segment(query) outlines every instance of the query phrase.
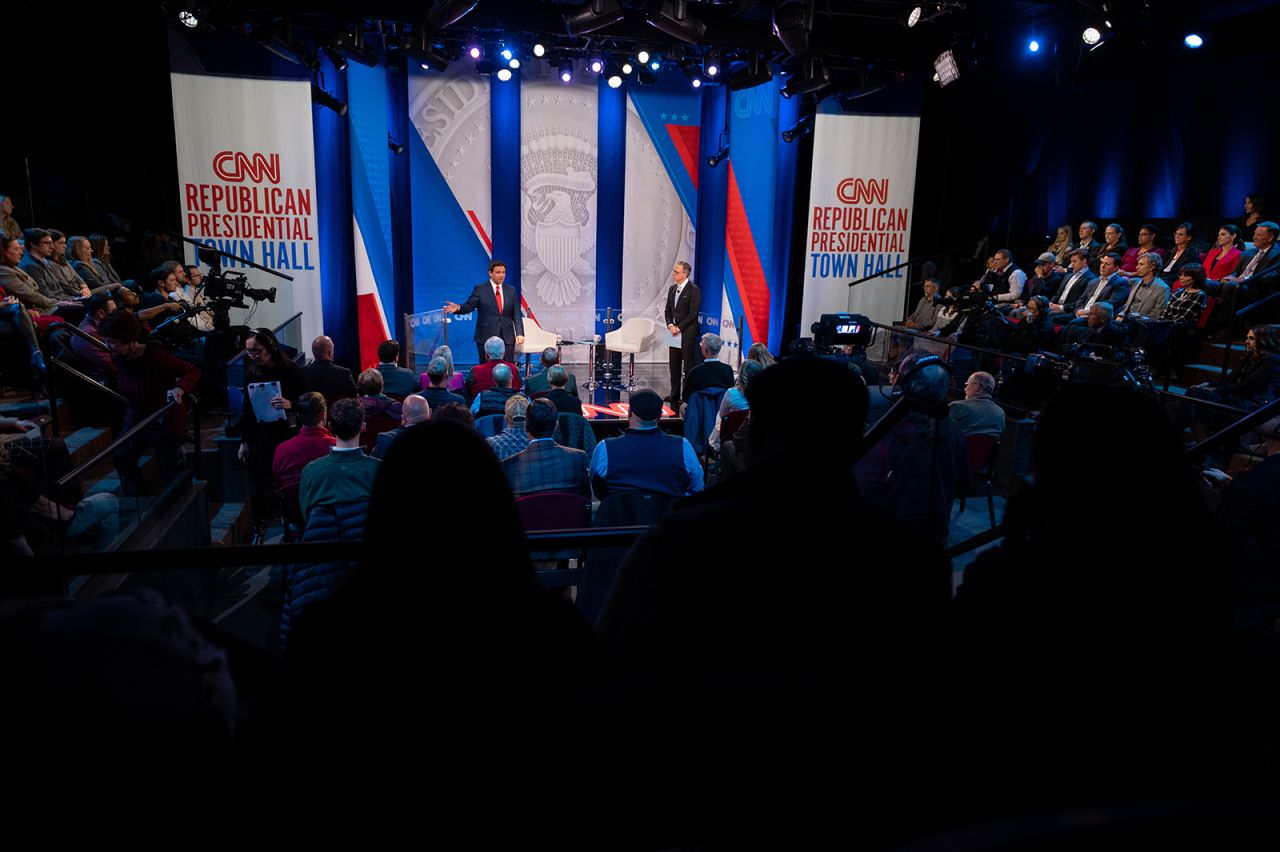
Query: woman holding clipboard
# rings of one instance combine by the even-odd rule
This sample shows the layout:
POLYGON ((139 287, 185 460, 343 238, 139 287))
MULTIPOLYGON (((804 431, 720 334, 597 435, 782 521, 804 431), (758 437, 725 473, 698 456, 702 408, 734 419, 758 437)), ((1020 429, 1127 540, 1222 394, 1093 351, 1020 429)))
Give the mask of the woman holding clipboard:
POLYGON ((261 531, 269 520, 279 515, 271 468, 276 448, 291 435, 291 429, 287 413, 304 389, 301 369, 283 353, 275 336, 268 328, 258 328, 246 336, 243 399, 238 426, 242 441, 238 453, 239 459, 247 464, 250 480, 255 527, 261 531), (278 383, 278 393, 263 401, 263 391, 276 389, 258 387, 278 383), (261 416, 255 410, 254 397, 264 402, 261 416), (276 419, 271 419, 270 410, 280 412, 276 419))

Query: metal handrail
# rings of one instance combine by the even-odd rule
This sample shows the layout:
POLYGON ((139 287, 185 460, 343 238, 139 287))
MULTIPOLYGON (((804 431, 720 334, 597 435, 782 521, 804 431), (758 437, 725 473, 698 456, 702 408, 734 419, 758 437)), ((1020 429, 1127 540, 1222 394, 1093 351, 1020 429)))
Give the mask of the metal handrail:
POLYGON ((1157 389, 1156 392, 1159 394, 1194 404, 1198 406, 1202 405, 1236 415, 1248 413, 1243 409, 1222 403, 1190 397, 1184 394, 1179 394, 1169 391, 1157 389))
POLYGON ((92 345, 106 352, 110 352, 111 350, 104 341, 92 335, 75 325, 64 321, 59 321, 49 325, 46 333, 50 334, 60 329, 66 329, 75 335, 85 340, 92 345))
POLYGON ((48 363, 56 366, 62 369, 69 374, 107 394, 122 403, 127 404, 127 400, 117 392, 106 386, 84 373, 55 357, 51 356, 48 359, 48 363))
MULTIPOLYGON (((1203 458, 1208 452, 1258 426, 1280 413, 1280 400, 1275 400, 1257 409, 1248 413, 1211 436, 1187 449, 1185 454, 1188 460, 1197 460, 1203 458)), ((1197 405, 1202 401, 1194 400, 1197 405)))
MULTIPOLYGON (((302 312, 298 312, 272 329, 272 332, 278 337, 280 331, 287 326, 302 316, 302 312)), ((238 361, 243 360, 244 353, 243 349, 226 362, 226 366, 230 367, 238 361)), ((300 353, 303 350, 299 349, 300 353)))
POLYGON ((59 487, 64 486, 74 480, 99 463, 143 429, 178 405, 177 401, 171 401, 148 416, 111 442, 108 446, 62 477, 56 482, 59 487))
MULTIPOLYGON (((25 574, 62 577, 143 572, 157 572, 295 563, 358 561, 364 554, 364 542, 357 540, 268 545, 72 554, 16 560, 5 568, 6 575, 25 574)), ((620 526, 616 527, 584 528, 525 533, 525 538, 531 550, 553 550, 628 545, 650 528, 646 526, 620 526)))
POLYGON ((1001 524, 988 530, 979 533, 946 549, 947 558, 952 559, 1005 537, 1005 525, 1001 524))
POLYGON ((1026 362, 1029 358, 1023 355, 985 348, 970 344, 962 343, 951 340, 945 337, 918 332, 899 326, 886 325, 871 320, 868 324, 874 327, 883 329, 894 334, 899 334, 978 352, 1002 358, 1009 358, 1017 361, 1026 362))

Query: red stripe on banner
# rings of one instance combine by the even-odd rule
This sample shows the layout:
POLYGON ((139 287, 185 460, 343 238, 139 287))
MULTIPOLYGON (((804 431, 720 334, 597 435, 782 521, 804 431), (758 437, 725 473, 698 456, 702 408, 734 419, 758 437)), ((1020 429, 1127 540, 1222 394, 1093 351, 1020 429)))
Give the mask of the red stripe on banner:
MULTIPOLYGON (((582 403, 584 418, 592 419, 598 416, 603 416, 621 419, 629 417, 629 403, 619 402, 609 402, 606 407, 588 403, 582 403)), ((663 403, 660 417, 673 417, 677 416, 676 412, 669 406, 663 403)))
POLYGON ((695 191, 698 187, 698 156, 700 137, 700 127, 696 125, 677 125, 669 124, 665 126, 692 180, 695 191))
POLYGON ((376 296, 372 294, 357 294, 358 329, 360 346, 360 362, 363 369, 378 364, 377 349, 380 343, 387 339, 385 326, 376 296))
POLYGON ((473 210, 468 210, 467 214, 491 257, 492 257, 492 244, 490 239, 473 210))
POLYGON ((732 163, 729 163, 729 183, 726 225, 726 242, 730 264, 737 282, 747 326, 753 340, 766 341, 771 299, 767 281, 751 230, 732 163))

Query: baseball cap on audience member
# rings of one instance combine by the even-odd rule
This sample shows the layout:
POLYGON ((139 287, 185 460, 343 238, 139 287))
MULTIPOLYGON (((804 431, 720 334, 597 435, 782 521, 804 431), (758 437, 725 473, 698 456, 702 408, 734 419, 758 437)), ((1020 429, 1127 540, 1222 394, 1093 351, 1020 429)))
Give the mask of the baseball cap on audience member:
POLYGON ((1057 259, 1053 253, 1047 252, 1043 252, 1037 259, 1037 263, 1056 263, 1057 259))

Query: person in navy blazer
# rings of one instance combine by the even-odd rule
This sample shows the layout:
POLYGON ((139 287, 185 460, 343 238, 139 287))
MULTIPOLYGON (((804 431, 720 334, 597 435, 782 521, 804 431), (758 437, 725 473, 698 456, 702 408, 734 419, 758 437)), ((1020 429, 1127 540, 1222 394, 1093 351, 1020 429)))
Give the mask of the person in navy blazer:
POLYGON ((464 303, 445 302, 444 309, 446 314, 465 314, 478 309, 474 340, 477 346, 478 362, 483 363, 486 359, 483 343, 490 337, 500 337, 507 346, 504 360, 515 363, 515 346, 523 342, 523 322, 518 296, 514 288, 504 284, 506 273, 506 263, 494 259, 489 265, 489 281, 477 285, 464 303), (499 305, 497 293, 501 290, 501 305, 499 305))

